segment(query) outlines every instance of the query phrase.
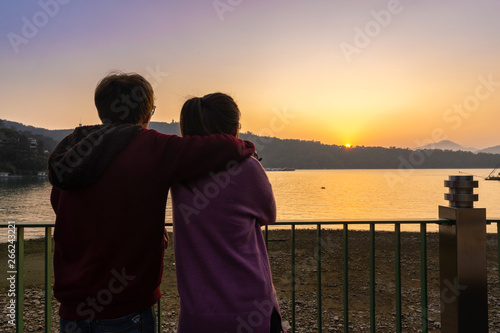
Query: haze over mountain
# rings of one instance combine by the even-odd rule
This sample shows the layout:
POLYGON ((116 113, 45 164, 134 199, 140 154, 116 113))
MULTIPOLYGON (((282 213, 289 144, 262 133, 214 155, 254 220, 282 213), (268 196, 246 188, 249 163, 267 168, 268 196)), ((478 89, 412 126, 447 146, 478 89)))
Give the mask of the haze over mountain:
POLYGON ((481 152, 495 154, 500 154, 500 145, 492 147, 491 147, 484 149, 481 150, 481 152))
POLYGON ((458 151, 463 151, 476 152, 480 151, 479 149, 471 147, 465 147, 449 140, 443 140, 436 143, 432 143, 424 146, 414 148, 416 149, 414 150, 435 149, 447 150, 458 151))
POLYGON ((480 153, 500 154, 500 145, 490 147, 483 149, 479 149, 472 147, 465 147, 449 140, 443 140, 436 143, 432 143, 427 145, 415 148, 415 150, 436 149, 444 150, 459 151, 464 151, 476 153, 482 152, 480 153))

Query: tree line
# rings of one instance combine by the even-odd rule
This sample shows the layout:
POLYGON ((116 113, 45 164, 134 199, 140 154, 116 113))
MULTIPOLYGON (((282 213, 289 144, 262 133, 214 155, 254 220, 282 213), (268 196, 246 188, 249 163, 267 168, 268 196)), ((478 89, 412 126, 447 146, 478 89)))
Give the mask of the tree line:
MULTIPOLYGON (((500 154, 480 153, 475 153, 463 151, 439 150, 414 150, 407 148, 385 147, 371 147, 359 146, 348 148, 344 146, 323 144, 322 142, 259 136, 249 132, 241 134, 241 138, 252 141, 255 145, 263 166, 271 168, 320 169, 405 169, 446 168, 493 168, 500 164, 500 154)), ((15 173, 41 171, 46 169, 46 160, 48 156, 43 150, 51 151, 64 135, 70 134, 73 130, 48 130, 0 120, 0 141, 4 137, 14 138, 14 145, 0 147, 0 171, 15 173), (36 155, 25 149, 28 138, 35 138, 39 144, 36 155), (10 130, 4 125, 10 125, 10 130)), ((179 124, 174 122, 168 123, 152 122, 149 127, 163 133, 179 135, 179 124)))
POLYGON ((358 146, 350 148, 336 145, 327 145, 320 142, 257 136, 251 133, 241 134, 241 138, 254 142, 263 166, 272 168, 285 167, 300 169, 408 169, 419 168, 423 169, 444 168, 493 168, 500 164, 500 154, 476 153, 462 151, 440 150, 414 150, 407 148, 385 147, 372 147, 358 146))
POLYGON ((45 151, 43 142, 37 140, 36 146, 32 146, 32 139, 26 135, 15 130, 3 127, 3 123, 0 122, 0 172, 5 172, 18 175, 35 175, 41 171, 46 171, 47 167, 47 161, 48 155, 45 151))

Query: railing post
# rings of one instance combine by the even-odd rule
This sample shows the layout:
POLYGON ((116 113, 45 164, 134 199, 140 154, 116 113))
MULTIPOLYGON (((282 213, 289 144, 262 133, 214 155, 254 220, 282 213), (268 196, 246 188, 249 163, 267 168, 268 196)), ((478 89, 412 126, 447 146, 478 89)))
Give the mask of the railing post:
POLYGON ((440 224, 439 232, 441 321, 441 333, 469 332, 477 333, 488 332, 487 276, 486 265, 486 208, 473 208, 473 202, 478 200, 477 194, 473 194, 473 188, 478 187, 478 182, 473 180, 473 176, 450 176, 449 180, 445 181, 445 187, 449 187, 449 193, 445 194, 445 199, 449 201, 449 207, 439 206, 439 218, 450 220, 440 224))
POLYGON ((44 303, 45 317, 45 332, 50 333, 52 330, 52 260, 53 256, 52 251, 52 227, 46 227, 45 230, 45 299, 44 303))
POLYGON ((24 227, 17 227, 16 257, 16 272, 17 270, 16 279, 16 333, 20 333, 24 332, 23 301, 24 303, 24 227))

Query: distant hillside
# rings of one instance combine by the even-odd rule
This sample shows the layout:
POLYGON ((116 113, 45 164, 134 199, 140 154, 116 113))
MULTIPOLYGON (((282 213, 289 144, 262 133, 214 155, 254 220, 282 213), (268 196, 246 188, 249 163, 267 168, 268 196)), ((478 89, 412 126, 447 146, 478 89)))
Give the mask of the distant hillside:
POLYGON ((13 129, 2 127, 2 124, 0 120, 0 172, 9 173, 15 175, 37 175, 38 172, 46 170, 48 154, 45 153, 43 142, 38 141, 33 141, 32 138, 25 135, 13 129))
POLYGON ((5 120, 3 120, 4 127, 18 131, 23 133, 28 132, 32 134, 37 134, 52 138, 58 142, 73 130, 68 129, 56 130, 50 130, 46 129, 22 124, 22 123, 5 120))
POLYGON ((479 150, 475 148, 471 147, 464 147, 458 144, 448 140, 442 140, 442 141, 435 143, 428 144, 428 145, 415 148, 415 150, 436 149, 446 150, 457 151, 463 151, 478 152, 479 150))
POLYGON ((150 122, 149 127, 147 128, 156 130, 159 132, 166 134, 176 135, 180 136, 180 132, 179 123, 175 122, 168 123, 160 122, 150 122))
MULTIPOLYGON (((50 130, 46 129, 22 124, 22 123, 5 120, 1 120, 3 123, 4 127, 16 130, 16 131, 24 133, 38 134, 54 139, 56 143, 63 139, 64 137, 73 132, 74 129, 68 129, 50 130)), ((151 122, 149 126, 150 129, 154 129, 162 133, 180 135, 179 125, 175 122, 168 123, 160 122, 151 122)), ((55 146, 55 145, 49 149, 52 150, 55 146)))
POLYGON ((0 119, 0 128, 4 128, 13 130, 20 133, 29 138, 34 139, 41 143, 45 150, 52 151, 60 140, 69 133, 72 131, 68 130, 49 130, 35 127, 31 126, 27 126, 20 123, 0 119))
POLYGON ((429 149, 416 151, 408 148, 399 148, 369 147, 359 146, 351 148, 334 145, 327 145, 314 141, 310 141, 259 137, 250 133, 241 135, 242 137, 255 143, 259 156, 263 158, 262 163, 265 167, 289 167, 299 169, 414 169, 437 168, 493 168, 500 163, 500 154, 475 153, 463 151, 439 150, 433 150, 429 149))
POLYGON ((482 148, 481 152, 486 153, 496 154, 500 154, 500 145, 492 147, 489 148, 483 149, 482 148))
MULTIPOLYGON (((391 148, 358 146, 351 148, 335 145, 327 145, 317 141, 310 141, 291 139, 282 139, 271 137, 262 137, 249 132, 241 134, 242 138, 253 142, 262 161, 263 166, 273 168, 287 167, 298 169, 398 169, 441 168, 493 168, 500 163, 500 155, 487 152, 479 152, 473 153, 450 141, 437 143, 432 149, 421 147, 416 150, 392 147, 391 148)), ((17 128, 34 133, 42 133, 49 138, 57 140, 73 131, 73 129, 63 130, 47 130, 4 120, 5 127, 17 128)), ((152 122, 149 127, 163 133, 179 135, 179 124, 174 122, 170 123, 152 122)), ((500 146, 489 148, 494 153, 500 146)))

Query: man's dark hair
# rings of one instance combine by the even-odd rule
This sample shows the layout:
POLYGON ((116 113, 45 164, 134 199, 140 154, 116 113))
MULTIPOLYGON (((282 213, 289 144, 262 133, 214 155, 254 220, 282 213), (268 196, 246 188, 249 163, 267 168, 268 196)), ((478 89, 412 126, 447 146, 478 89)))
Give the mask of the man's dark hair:
POLYGON ((129 73, 113 72, 102 79, 98 84, 95 90, 94 100, 100 118, 103 123, 120 123, 143 124, 148 118, 154 107, 154 92, 150 83, 143 77, 136 73, 129 73))

